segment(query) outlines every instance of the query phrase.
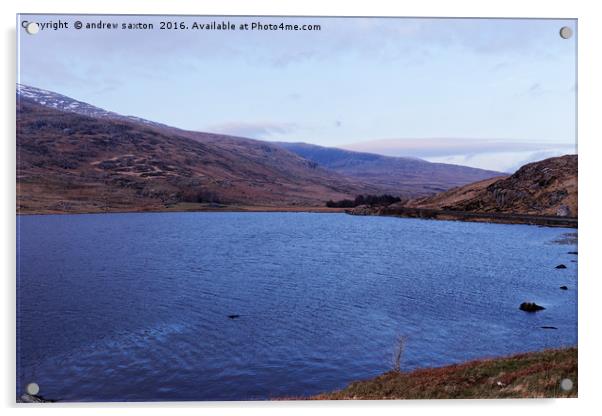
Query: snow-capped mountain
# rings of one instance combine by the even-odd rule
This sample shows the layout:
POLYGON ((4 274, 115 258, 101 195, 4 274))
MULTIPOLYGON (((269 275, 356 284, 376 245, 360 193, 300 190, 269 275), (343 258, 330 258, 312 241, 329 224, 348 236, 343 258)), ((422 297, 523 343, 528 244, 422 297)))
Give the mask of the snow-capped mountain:
POLYGON ((163 124, 154 122, 134 116, 126 116, 103 109, 74 99, 57 93, 17 83, 16 87, 17 99, 20 97, 25 97, 30 99, 41 105, 59 110, 97 118, 106 118, 116 120, 135 121, 135 122, 158 127, 169 127, 163 124))

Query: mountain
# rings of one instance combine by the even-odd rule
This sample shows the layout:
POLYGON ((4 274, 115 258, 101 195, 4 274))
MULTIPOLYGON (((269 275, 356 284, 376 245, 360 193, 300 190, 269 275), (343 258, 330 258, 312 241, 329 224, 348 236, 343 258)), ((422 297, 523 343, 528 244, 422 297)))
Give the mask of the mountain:
POLYGON ((415 199, 403 204, 403 207, 473 212, 478 213, 500 213, 551 216, 570 217, 578 217, 578 164, 577 155, 566 155, 564 156, 551 158, 525 165, 512 175, 501 178, 493 178, 450 190, 433 196, 415 199))
POLYGON ((383 188, 390 193, 407 197, 423 196, 444 191, 450 188, 502 175, 504 173, 456 165, 428 162, 417 158, 384 156, 370 153, 365 153, 335 148, 324 147, 303 143, 288 143, 280 142, 279 145, 292 152, 323 167, 344 175, 364 180, 383 188))
POLYGON ((133 116, 126 116, 99 108, 84 102, 78 101, 72 98, 53 92, 21 84, 17 84, 17 99, 22 98, 26 98, 43 106, 53 108, 61 111, 73 113, 86 116, 116 120, 137 122, 146 125, 165 128, 169 128, 169 126, 133 116))
POLYGON ((325 200, 349 198, 362 193, 381 193, 381 188, 329 171, 276 145, 254 140, 212 134, 189 132, 142 122, 108 112, 100 113, 92 107, 75 106, 61 98, 41 104, 41 98, 19 94, 17 98, 17 206, 20 212, 81 212, 147 210, 159 210, 201 203, 264 206, 323 206, 325 200), (64 111, 64 106, 78 111, 64 111))
POLYGON ((232 207, 324 207, 325 201, 354 198, 358 195, 387 193, 406 198, 426 195, 498 173, 452 165, 436 164, 409 158, 391 158, 316 146, 279 144, 231 136, 182 130, 136 117, 117 114, 54 92, 17 84, 17 205, 20 212, 88 212, 210 208, 225 205, 232 207))

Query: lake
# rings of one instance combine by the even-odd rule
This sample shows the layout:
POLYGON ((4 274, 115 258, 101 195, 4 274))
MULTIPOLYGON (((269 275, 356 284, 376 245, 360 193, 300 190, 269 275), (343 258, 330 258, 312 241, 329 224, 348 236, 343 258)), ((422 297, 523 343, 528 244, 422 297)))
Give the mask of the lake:
POLYGON ((17 387, 20 395, 29 381, 40 384, 40 395, 55 400, 78 401, 239 400, 305 396, 341 388, 353 381, 373 377, 392 368, 392 357, 399 335, 406 338, 402 369, 437 366, 473 359, 577 344, 577 269, 576 242, 566 236, 577 230, 530 226, 306 213, 219 213, 157 213, 23 216, 17 217, 17 387), (547 309, 531 315, 518 309, 520 302, 533 300, 547 309), (561 262, 568 269, 554 269, 561 262))

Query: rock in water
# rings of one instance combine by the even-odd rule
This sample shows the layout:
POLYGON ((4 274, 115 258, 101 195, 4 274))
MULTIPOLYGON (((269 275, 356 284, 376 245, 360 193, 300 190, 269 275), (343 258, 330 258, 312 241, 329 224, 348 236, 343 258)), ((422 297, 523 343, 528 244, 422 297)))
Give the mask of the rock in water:
POLYGON ((546 309, 544 307, 537 304, 533 302, 524 302, 520 305, 519 309, 527 312, 535 312, 546 309))
POLYGON ((240 315, 236 314, 231 314, 233 315, 228 315, 228 318, 232 319, 236 319, 240 317, 240 315))
POLYGON ((572 250, 571 252, 567 252, 569 253, 567 254, 578 255, 578 252, 574 251, 574 253, 572 250))
POLYGON ((564 286, 560 286, 560 289, 563 290, 568 290, 568 287, 563 285, 564 286))
POLYGON ((564 269, 568 268, 565 266, 567 265, 561 264, 558 265, 554 268, 559 269, 564 269))

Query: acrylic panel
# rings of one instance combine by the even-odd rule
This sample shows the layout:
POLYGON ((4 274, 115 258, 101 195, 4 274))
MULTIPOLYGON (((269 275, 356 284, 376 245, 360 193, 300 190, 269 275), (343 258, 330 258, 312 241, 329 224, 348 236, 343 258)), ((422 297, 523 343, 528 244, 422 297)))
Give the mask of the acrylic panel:
POLYGON ((82 402, 577 397, 577 386, 577 23, 576 19, 489 19, 372 17, 56 15, 17 15, 16 155, 17 271, 16 401, 25 402, 82 402))

